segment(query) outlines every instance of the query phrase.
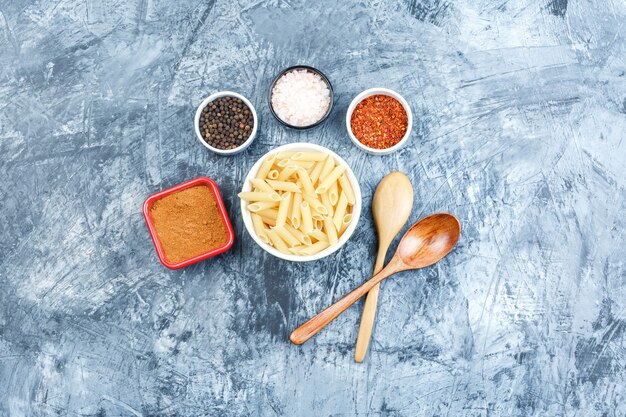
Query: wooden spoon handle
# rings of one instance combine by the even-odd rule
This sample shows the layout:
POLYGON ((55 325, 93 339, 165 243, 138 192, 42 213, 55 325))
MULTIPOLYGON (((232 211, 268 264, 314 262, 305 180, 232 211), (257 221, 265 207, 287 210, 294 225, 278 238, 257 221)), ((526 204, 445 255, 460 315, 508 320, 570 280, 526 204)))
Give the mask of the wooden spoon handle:
MULTIPOLYGON (((380 283, 374 286, 367 294, 362 312, 356 344, 354 357, 356 362, 361 363, 364 359, 367 352, 374 324, 376 314, 380 283)), ((390 242, 382 241, 379 244, 378 252, 374 268, 374 274, 376 274, 383 268, 385 258, 390 242)))
POLYGON ((390 262, 382 271, 374 276, 369 280, 346 295, 338 301, 313 317, 293 331, 290 337, 292 343, 299 345, 307 341, 354 303, 363 296, 374 286, 389 276, 398 271, 391 265, 395 266, 394 262, 390 262))

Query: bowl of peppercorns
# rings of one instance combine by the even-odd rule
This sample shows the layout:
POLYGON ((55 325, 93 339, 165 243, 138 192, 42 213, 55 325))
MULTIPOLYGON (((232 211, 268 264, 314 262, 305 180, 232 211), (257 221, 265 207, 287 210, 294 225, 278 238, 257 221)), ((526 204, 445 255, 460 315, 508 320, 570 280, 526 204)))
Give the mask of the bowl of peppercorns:
POLYGON ((200 142, 208 149, 218 154, 225 155, 230 155, 238 153, 246 149, 252 142, 256 135, 258 124, 257 114, 254 107, 248 99, 238 93, 227 91, 223 91, 211 95, 201 102, 195 114, 195 132, 200 142))

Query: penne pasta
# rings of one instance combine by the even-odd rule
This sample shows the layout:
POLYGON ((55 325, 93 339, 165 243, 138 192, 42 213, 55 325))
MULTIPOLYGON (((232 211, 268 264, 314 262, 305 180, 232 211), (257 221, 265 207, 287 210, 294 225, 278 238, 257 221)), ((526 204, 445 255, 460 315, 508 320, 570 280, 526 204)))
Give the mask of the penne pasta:
POLYGON ((258 172, 257 170, 256 178, 262 179, 266 178, 271 168, 274 163, 276 156, 274 155, 269 155, 263 162, 259 168, 258 172))
POLYGON ((336 244, 338 242, 338 238, 337 231, 330 217, 327 217, 323 220, 324 224, 324 230, 328 237, 328 242, 332 245, 336 244))
POLYGON ((302 189, 307 193, 312 194, 310 195, 315 195, 315 190, 312 183, 307 171, 303 169, 298 169, 297 174, 300 181, 302 185, 302 189))
POLYGON ((300 241, 287 230, 284 225, 282 226, 277 226, 272 229, 273 230, 274 230, 287 245, 291 247, 296 246, 300 244, 300 241))
POLYGON ((292 254, 299 255, 300 255, 300 251, 307 247, 306 245, 299 245, 301 246, 297 246, 289 248, 289 250, 292 254))
POLYGON ((301 221, 301 212, 302 194, 298 193, 293 195, 292 202, 292 206, 290 216, 290 222, 293 227, 297 229, 300 227, 301 221))
POLYGON ((306 247, 298 252, 298 254, 303 255, 313 255, 318 253, 322 251, 330 246, 329 242, 325 241, 318 241, 318 242, 306 247))
POLYGON ((345 166, 336 166, 323 180, 320 184, 315 191, 317 194, 321 194, 326 193, 331 186, 333 182, 337 181, 340 176, 342 175, 345 170, 345 166))
POLYGON ((275 192, 270 193, 264 192, 240 192, 238 195, 241 199, 252 202, 256 202, 269 201, 269 202, 280 201, 281 199, 280 195, 275 192))
POLYGON ((333 169, 335 165, 333 158, 329 155, 328 155, 324 162, 319 178, 320 182, 321 181, 327 177, 328 175, 333 169))
POLYGON ((345 215, 348 203, 347 198, 345 192, 342 191, 341 195, 337 204, 335 214, 333 218, 333 222, 337 231, 339 231, 345 215))
POLYGON ((348 179, 345 165, 338 164, 330 154, 314 151, 285 151, 270 155, 263 160, 254 179, 251 179, 249 189, 238 194, 242 201, 242 206, 248 209, 252 223, 251 231, 258 237, 257 241, 265 243, 283 253, 301 256, 311 256, 339 243, 340 238, 354 220, 352 212, 356 201, 354 190, 348 179))
POLYGON ((304 195, 303 193, 303 198, 312 208, 314 210, 323 215, 327 215, 329 214, 327 209, 321 201, 317 198, 315 194, 311 194, 305 193, 304 195))
POLYGON ((301 214, 302 220, 301 229, 303 233, 308 234, 312 232, 313 228, 313 221, 309 204, 304 200, 301 204, 301 214))
POLYGON ((265 231, 265 227, 262 219, 260 215, 253 213, 251 213, 251 218, 254 228, 256 234, 263 242, 267 243, 271 242, 270 241, 265 231))
POLYGON ((286 244, 274 229, 267 229, 266 233, 268 236, 274 247, 278 250, 284 253, 290 253, 286 244))
POLYGON ((310 174, 310 178, 313 184, 316 184, 320 176, 324 163, 325 162, 321 161, 317 163, 316 163, 310 174))
POLYGON ((344 233, 347 228, 352 221, 353 215, 349 213, 344 216, 341 227, 339 231, 339 233, 340 235, 344 233))
POLYGON ((320 194, 320 198, 322 203, 326 208, 328 212, 328 216, 333 216, 334 212, 333 206, 330 201, 329 192, 322 194, 320 194))
POLYGON ((271 180, 267 179, 269 180, 266 181, 273 190, 286 191, 292 192, 295 193, 301 193, 301 191, 300 187, 296 184, 292 182, 285 181, 271 180))
POLYGON ((321 230, 316 228, 310 233, 309 234, 309 235, 318 241, 328 241, 328 238, 326 234, 321 230))
POLYGON ((338 203, 339 195, 338 186, 338 182, 333 182, 328 192, 330 202, 333 207, 338 203))
POLYGON ((293 227, 287 224, 284 227, 294 236, 301 242, 306 245, 308 245, 312 244, 311 238, 307 235, 293 227))
POLYGON ((296 152, 291 155, 291 159, 295 160, 306 161, 316 161, 314 162, 322 161, 326 158, 326 154, 319 152, 296 152))
POLYGON ((264 217, 276 219, 278 212, 278 210, 273 208, 270 208, 256 212, 259 216, 264 217))
POLYGON ((289 159, 289 164, 291 164, 299 166, 306 169, 312 169, 315 164, 315 162, 313 161, 305 161, 289 159))
POLYGON ((289 165, 282 169, 282 170, 279 175, 278 174, 277 180, 282 181, 284 181, 290 178, 299 168, 297 165, 289 165))
POLYGON ((279 205, 278 212, 276 220, 276 226, 283 226, 286 222, 291 200, 291 193, 288 192, 283 195, 279 205))
POLYGON ((273 208, 278 206, 278 202, 273 201, 271 202, 256 202, 248 205, 248 210, 252 212, 256 212, 270 208, 273 208))
POLYGON ((342 190, 346 195, 348 202, 350 205, 354 205, 356 202, 356 200, 354 192, 352 186, 349 181, 345 173, 339 177, 339 182, 341 186, 342 190))
POLYGON ((276 224, 276 217, 269 217, 261 216, 262 219, 265 224, 269 226, 275 226, 276 224))
POLYGON ((274 193, 275 191, 272 187, 267 184, 267 182, 263 179, 256 178, 251 180, 251 182, 252 186, 262 192, 265 192, 274 193))

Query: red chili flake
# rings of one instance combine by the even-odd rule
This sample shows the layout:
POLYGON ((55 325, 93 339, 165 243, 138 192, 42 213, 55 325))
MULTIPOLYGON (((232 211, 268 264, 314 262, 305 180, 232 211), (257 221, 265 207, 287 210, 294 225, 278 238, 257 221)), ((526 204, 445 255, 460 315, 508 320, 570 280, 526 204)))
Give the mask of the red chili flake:
POLYGON ((356 138, 363 144, 368 147, 376 149, 385 149, 396 145, 404 136, 408 127, 408 117, 404 108, 400 102, 392 97, 384 95, 375 95, 366 98, 357 104, 351 116, 351 129, 356 138))

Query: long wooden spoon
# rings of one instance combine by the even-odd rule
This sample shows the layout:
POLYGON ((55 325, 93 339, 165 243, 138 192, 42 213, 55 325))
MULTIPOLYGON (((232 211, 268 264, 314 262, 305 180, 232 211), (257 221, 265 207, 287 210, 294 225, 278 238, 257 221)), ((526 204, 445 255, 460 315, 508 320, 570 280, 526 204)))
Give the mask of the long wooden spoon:
MULTIPOLYGON (((406 175, 396 171, 385 176, 378 185, 373 197, 372 211, 378 235, 378 251, 373 273, 376 274, 382 270, 388 249, 393 239, 400 231, 410 216, 413 204, 413 188, 410 181, 406 175)), ((380 284, 376 284, 368 293, 363 308, 355 350, 355 362, 362 362, 366 354, 370 341, 376 313, 380 284)))
POLYGON ((319 313, 292 332, 289 339, 295 344, 301 344, 308 340, 379 283, 388 277, 398 272, 430 266, 440 260, 450 252, 460 237, 460 223, 457 218, 450 214, 440 213, 428 216, 415 223, 404 235, 391 261, 378 273, 369 280, 349 293, 334 304, 319 313))

